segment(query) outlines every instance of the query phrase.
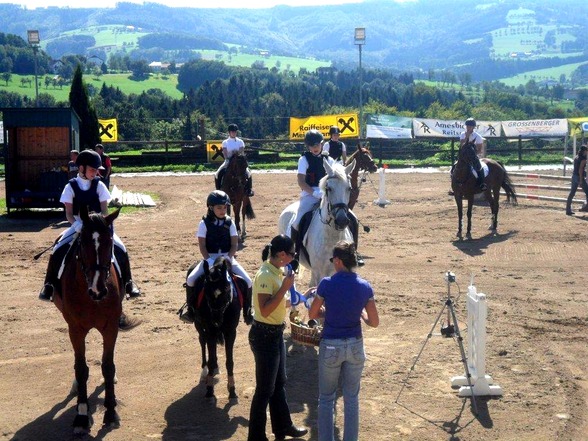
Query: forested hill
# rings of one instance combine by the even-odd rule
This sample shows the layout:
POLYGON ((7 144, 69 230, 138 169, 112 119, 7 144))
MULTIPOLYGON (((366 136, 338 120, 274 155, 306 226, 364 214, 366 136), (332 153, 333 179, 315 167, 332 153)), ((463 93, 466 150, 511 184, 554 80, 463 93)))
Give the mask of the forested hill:
MULTIPOLYGON (((26 38, 26 29, 39 29, 43 41, 61 38, 69 31, 82 30, 75 36, 91 50, 92 38, 83 39, 83 30, 89 26, 118 24, 138 29, 145 33, 171 33, 189 36, 196 42, 192 49, 199 49, 198 45, 237 45, 267 50, 273 54, 312 57, 333 62, 339 69, 354 68, 357 63, 357 49, 352 39, 355 27, 366 27, 366 42, 362 49, 365 67, 426 72, 431 69, 448 69, 456 72, 468 70, 474 80, 492 79, 527 70, 587 60, 588 48, 587 16, 588 4, 574 0, 508 0, 473 2, 469 0, 418 0, 399 3, 389 0, 368 0, 361 3, 335 6, 295 7, 279 6, 269 9, 235 9, 171 8, 154 3, 118 3, 115 8, 89 8, 85 9, 49 8, 28 10, 16 5, 0 4, 0 30, 26 38)), ((175 39, 183 46, 175 49, 186 49, 184 39, 175 39)), ((56 58, 64 54, 49 53, 56 58)))

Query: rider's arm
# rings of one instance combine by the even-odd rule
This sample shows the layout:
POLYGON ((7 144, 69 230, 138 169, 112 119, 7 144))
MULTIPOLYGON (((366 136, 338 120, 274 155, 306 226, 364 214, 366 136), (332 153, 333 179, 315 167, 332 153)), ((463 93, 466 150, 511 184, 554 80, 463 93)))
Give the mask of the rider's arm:
POLYGON ((73 213, 73 204, 71 203, 64 202, 66 218, 70 224, 72 224, 76 221, 75 220, 73 213))
POLYGON ((101 201, 100 204, 101 209, 101 213, 103 216, 107 216, 108 214, 108 202, 106 199, 105 201, 101 201))
POLYGON ((238 250, 238 236, 231 236, 231 247, 228 254, 229 257, 232 258, 234 257, 238 250))
POLYGON ((206 238, 204 237, 198 237, 198 241, 199 249, 202 255, 205 260, 209 258, 209 254, 206 247, 206 238))
POLYGON ((306 183, 306 175, 304 174, 297 174, 297 181, 300 188, 310 194, 312 194, 314 190, 311 186, 306 183))

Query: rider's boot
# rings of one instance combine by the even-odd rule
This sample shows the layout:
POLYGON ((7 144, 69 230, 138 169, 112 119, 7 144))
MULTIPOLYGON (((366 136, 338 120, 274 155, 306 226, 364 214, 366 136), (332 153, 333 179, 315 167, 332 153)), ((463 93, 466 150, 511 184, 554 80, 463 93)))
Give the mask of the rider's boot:
POLYGON ((137 285, 132 279, 130 263, 128 254, 121 249, 115 246, 114 251, 121 273, 121 278, 124 285, 125 292, 128 296, 132 298, 141 296, 141 292, 137 285))
POLYGON ((220 190, 221 186, 221 182, 219 177, 215 176, 215 188, 216 190, 220 190))
POLYGON ((248 297, 244 300, 243 309, 243 315, 244 321, 246 325, 251 325, 253 321, 252 294, 252 288, 248 287, 246 296, 248 297))
POLYGON ((191 287, 185 284, 186 292, 186 304, 180 312, 179 316, 182 321, 186 323, 194 323, 195 319, 195 313, 194 309, 192 305, 194 305, 196 301, 196 293, 195 287, 191 287))
POLYGON ((252 197, 254 196, 254 192, 252 188, 252 176, 249 176, 246 182, 245 186, 245 190, 247 194, 247 196, 252 197))
POLYGON ((364 266, 365 264, 362 256, 357 251, 358 246, 359 224, 358 219, 352 211, 349 211, 349 227, 352 235, 356 250, 356 254, 357 262, 358 266, 364 266))
POLYGON ((54 250, 50 256, 43 287, 39 294, 39 300, 51 302, 54 293, 55 289, 59 282, 58 275, 61 264, 69 248, 69 244, 64 244, 56 250, 54 250))
POLYGON ((477 185, 479 186, 480 190, 485 191, 487 188, 486 184, 484 182, 484 173, 482 169, 479 169, 481 170, 477 171, 477 185))

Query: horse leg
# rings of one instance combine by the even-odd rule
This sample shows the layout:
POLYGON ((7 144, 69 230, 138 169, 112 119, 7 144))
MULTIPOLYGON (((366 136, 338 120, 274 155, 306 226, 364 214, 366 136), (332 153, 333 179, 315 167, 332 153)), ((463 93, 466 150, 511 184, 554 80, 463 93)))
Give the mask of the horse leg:
POLYGON ((201 369, 200 382, 204 382, 208 374, 207 359, 206 345, 206 341, 204 331, 201 331, 196 325, 197 331, 198 329, 199 342, 201 350, 201 369))
POLYGON ((498 222, 499 200, 500 186, 496 188, 492 189, 492 196, 489 189, 487 192, 487 198, 489 198, 491 207, 492 217, 491 225, 488 229, 496 233, 498 222))
POLYGON ((241 211, 242 224, 241 229, 241 235, 243 241, 247 235, 246 228, 246 208, 249 201, 247 200, 247 196, 245 196, 245 197, 242 204, 241 211))
POLYGON ((73 329, 70 325, 69 330, 70 340, 73 346, 75 361, 74 363, 75 377, 77 384, 77 403, 76 416, 73 423, 74 431, 75 435, 87 434, 91 428, 92 422, 89 412, 87 389, 87 382, 89 374, 89 369, 86 362, 85 352, 86 348, 85 341, 87 331, 77 328, 73 329))
POLYGON ((205 397, 209 400, 215 400, 214 389, 214 378, 218 373, 218 362, 216 348, 217 350, 217 343, 215 338, 210 336, 207 338, 208 360, 208 374, 206 378, 206 392, 205 397))
POLYGON ((234 210, 234 215, 235 225, 237 229, 239 240, 242 240, 241 219, 241 215, 240 211, 241 211, 242 202, 238 201, 236 201, 233 206, 234 210))
POLYGON ((466 239, 470 239, 472 238, 471 233, 471 223, 473 204, 474 196, 473 194, 468 197, 467 218, 467 224, 466 239))
POLYGON ((464 237, 462 235, 463 217, 463 202, 462 197, 460 194, 459 196, 457 192, 454 192, 454 198, 457 206, 458 218, 458 230, 456 235, 460 240, 464 237))
MULTIPOLYGON (((236 323, 235 326, 227 326, 223 332, 225 337, 225 343, 226 365, 228 379, 227 380, 227 387, 229 394, 229 399, 237 399, 238 397, 235 390, 234 369, 234 361, 233 357, 234 343, 236 339, 236 323)), ((237 310, 237 321, 238 323, 239 310, 237 310)))
POLYGON ((106 410, 103 420, 104 427, 118 427, 120 419, 116 411, 115 378, 116 368, 114 362, 114 353, 118 331, 118 319, 116 319, 113 325, 103 332, 103 345, 102 368, 102 372, 105 384, 105 399, 104 403, 106 410))

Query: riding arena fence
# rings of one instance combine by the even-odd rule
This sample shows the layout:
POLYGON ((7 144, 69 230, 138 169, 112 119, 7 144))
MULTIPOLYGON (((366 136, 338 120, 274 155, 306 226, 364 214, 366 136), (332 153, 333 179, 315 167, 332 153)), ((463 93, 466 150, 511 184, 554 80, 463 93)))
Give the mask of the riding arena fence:
MULTIPOLYGON (((545 201, 558 202, 567 202, 567 193, 564 197, 558 196, 551 196, 540 194, 521 193, 518 189, 534 190, 538 192, 564 192, 569 193, 571 181, 571 177, 567 176, 560 176, 543 174, 539 174, 519 172, 509 172, 509 175, 515 177, 525 180, 520 182, 512 182, 516 190, 518 199, 524 199, 545 201), (545 183, 550 181, 557 181, 564 182, 568 185, 549 185, 545 183), (534 180, 531 182, 526 182, 529 180, 534 180)), ((584 204, 586 201, 574 197, 573 202, 584 204)), ((578 192, 583 193, 580 187, 578 192)), ((501 194, 505 194, 502 190, 501 194)))

